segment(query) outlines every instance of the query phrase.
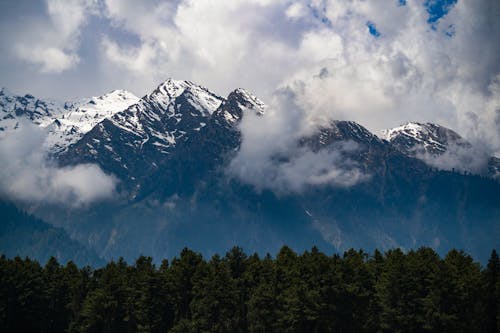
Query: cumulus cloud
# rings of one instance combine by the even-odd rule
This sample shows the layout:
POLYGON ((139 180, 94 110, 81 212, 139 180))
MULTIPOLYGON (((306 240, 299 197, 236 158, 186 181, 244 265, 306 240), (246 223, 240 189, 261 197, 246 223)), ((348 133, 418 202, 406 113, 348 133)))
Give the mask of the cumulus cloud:
POLYGON ((24 61, 38 66, 42 73, 60 73, 73 67, 80 62, 80 58, 77 53, 79 42, 79 38, 80 30, 91 13, 97 14, 97 1, 93 0, 46 0, 46 6, 47 16, 43 18, 38 17, 32 18, 34 22, 30 22, 24 26, 20 26, 13 44, 12 50, 17 57, 24 61))
POLYGON ((68 53, 58 48, 41 46, 28 46, 22 43, 20 43, 14 48, 19 58, 28 62, 39 65, 42 73, 59 73, 72 67, 79 62, 79 58, 76 54, 68 53))
POLYGON ((98 166, 91 164, 84 164, 68 167, 59 168, 49 160, 43 146, 46 134, 43 130, 30 123, 24 123, 20 128, 9 135, 0 138, 0 162, 2 166, 0 170, 0 194, 10 199, 31 202, 62 204, 72 207, 78 207, 98 200, 109 199, 114 193, 117 182, 115 178, 104 173, 98 166))
POLYGON ((283 73, 300 67, 303 61, 310 61, 296 50, 308 28, 324 25, 318 18, 313 18, 310 7, 305 3, 291 4, 287 1, 240 0, 228 2, 200 1, 145 2, 107 0, 105 14, 115 27, 122 29, 135 38, 132 42, 115 39, 109 34, 102 38, 102 43, 104 59, 142 82, 154 80, 159 81, 171 76, 199 82, 223 94, 239 86, 248 86, 261 96, 269 97, 283 77, 283 73))

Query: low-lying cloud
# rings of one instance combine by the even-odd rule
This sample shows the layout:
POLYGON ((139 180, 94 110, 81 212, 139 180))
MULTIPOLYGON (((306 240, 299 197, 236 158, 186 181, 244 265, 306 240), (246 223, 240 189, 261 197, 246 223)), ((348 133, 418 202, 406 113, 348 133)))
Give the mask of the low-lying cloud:
POLYGON ((83 164, 60 168, 48 158, 43 146, 47 134, 37 126, 26 122, 19 129, 0 139, 0 195, 12 200, 37 203, 61 204, 71 207, 79 207, 96 201, 110 198, 114 194, 117 181, 115 177, 106 174, 95 164, 83 164))
POLYGON ((454 170, 464 172, 464 171, 479 174, 484 174, 487 172, 488 162, 490 156, 487 151, 467 145, 468 146, 452 144, 447 146, 447 150, 441 154, 432 154, 424 152, 417 153, 416 157, 424 161, 429 165, 442 170, 454 170))
POLYGON ((314 150, 307 146, 299 144, 301 139, 313 133, 312 127, 308 125, 311 120, 307 111, 296 104, 295 93, 287 88, 276 93, 272 102, 263 116, 248 113, 243 117, 240 127, 242 134, 242 142, 238 153, 229 166, 229 173, 247 183, 254 185, 258 190, 269 189, 279 193, 300 192, 311 186, 321 186, 350 187, 368 179, 370 176, 361 171, 355 161, 346 156, 358 150, 358 146, 352 141, 340 142, 318 150, 314 150))

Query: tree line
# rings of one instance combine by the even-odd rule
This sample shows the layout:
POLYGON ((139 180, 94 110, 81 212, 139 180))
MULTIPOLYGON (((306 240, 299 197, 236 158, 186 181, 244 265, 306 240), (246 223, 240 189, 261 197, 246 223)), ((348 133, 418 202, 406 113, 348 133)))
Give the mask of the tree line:
POLYGON ((442 258, 432 249, 426 248, 404 252, 398 249, 369 254, 361 250, 349 250, 342 255, 336 254, 329 256, 314 248, 299 255, 285 245, 274 258, 270 256, 248 255, 239 247, 234 247, 223 256, 215 255, 207 261, 201 255, 186 248, 170 262, 165 260, 157 267, 151 257, 140 256, 131 266, 122 259, 110 262, 102 268, 78 267, 71 262, 61 266, 53 257, 44 266, 28 258, 0 258, 0 332, 365 332, 498 332, 500 320, 500 262, 496 251, 492 251, 489 262, 483 267, 462 251, 452 250, 442 258))

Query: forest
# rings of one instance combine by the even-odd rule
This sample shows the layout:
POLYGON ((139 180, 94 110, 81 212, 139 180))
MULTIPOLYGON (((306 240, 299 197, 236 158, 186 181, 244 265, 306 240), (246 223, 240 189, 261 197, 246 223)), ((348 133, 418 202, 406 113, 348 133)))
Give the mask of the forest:
POLYGON ((217 255, 205 260, 200 254, 186 248, 170 261, 164 260, 157 267, 151 257, 140 256, 132 265, 121 259, 109 262, 101 268, 79 267, 72 262, 62 265, 53 257, 44 265, 28 258, 0 258, 0 332, 345 332, 499 332, 500 314, 500 260, 494 249, 487 264, 482 266, 464 251, 452 250, 441 258, 432 248, 422 248, 405 252, 399 249, 370 254, 360 250, 349 250, 342 254, 327 255, 315 248, 300 254, 285 246, 274 256, 247 255, 240 247, 234 247, 223 256, 217 255))

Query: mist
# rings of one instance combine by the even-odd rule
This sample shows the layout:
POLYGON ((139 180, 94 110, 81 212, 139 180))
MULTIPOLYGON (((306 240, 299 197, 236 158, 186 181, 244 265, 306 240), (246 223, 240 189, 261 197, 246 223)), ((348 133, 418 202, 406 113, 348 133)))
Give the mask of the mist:
POLYGON ((117 183, 115 176, 105 174, 96 164, 80 164, 75 166, 59 167, 50 158, 43 146, 47 133, 41 128, 27 121, 16 130, 0 139, 0 195, 9 200, 31 203, 38 203, 59 204, 69 207, 80 207, 101 200, 106 200, 113 197, 117 183))
POLYGON ((237 177, 244 182, 255 186, 258 190, 269 189, 279 193, 300 192, 312 185, 343 187, 350 187, 368 179, 369 175, 363 173, 352 160, 346 157, 346 153, 355 153, 358 149, 357 144, 351 141, 343 142, 315 151, 306 146, 300 145, 300 139, 314 133, 313 121, 308 111, 297 104, 296 93, 290 89, 283 89, 276 92, 272 101, 265 111, 263 116, 250 113, 245 114, 239 126, 242 133, 242 142, 238 153, 229 166, 229 174, 237 177))

